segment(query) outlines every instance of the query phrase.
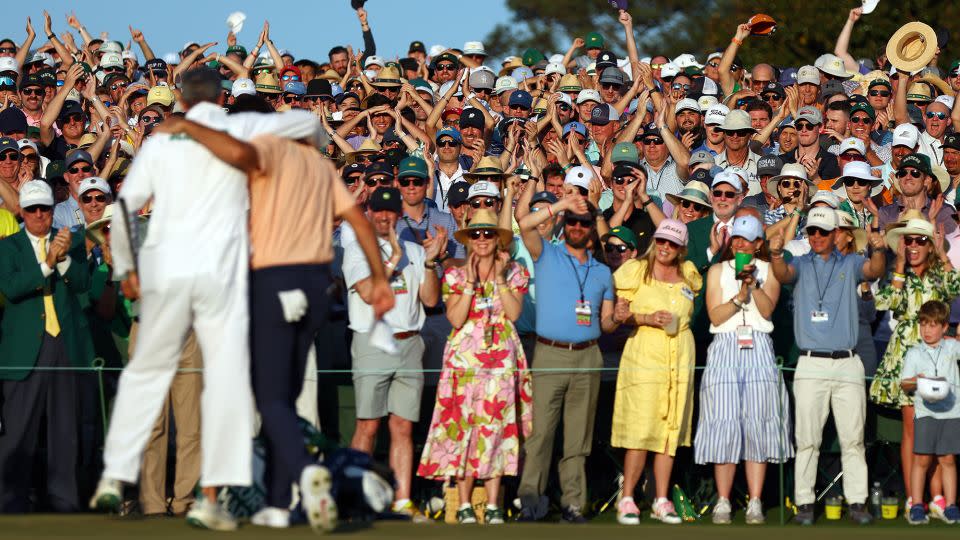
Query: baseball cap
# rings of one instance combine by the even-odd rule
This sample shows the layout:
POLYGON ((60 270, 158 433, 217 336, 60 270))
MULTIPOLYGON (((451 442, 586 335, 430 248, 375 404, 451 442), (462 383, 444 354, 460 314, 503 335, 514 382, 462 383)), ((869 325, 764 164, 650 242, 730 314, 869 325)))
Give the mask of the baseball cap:
POLYGON ((415 52, 419 52, 425 54, 426 54, 426 49, 424 44, 420 41, 414 41, 410 43, 408 50, 409 53, 415 52))
POLYGON ((21 154, 20 147, 17 141, 10 137, 0 137, 0 155, 9 150, 15 151, 18 155, 21 154))
POLYGON ((20 90, 30 87, 43 86, 43 82, 37 74, 32 74, 27 76, 22 79, 19 86, 20 90))
POLYGON ((532 107, 532 103, 533 99, 531 94, 524 90, 516 90, 510 95, 509 102, 509 106, 520 106, 528 109, 532 107))
POLYGON ((515 80, 521 82, 529 78, 535 77, 533 70, 525 66, 521 66, 514 69, 510 72, 510 76, 515 80))
POLYGON ((53 190, 46 181, 40 180, 30 180, 22 185, 19 192, 19 205, 23 208, 29 208, 33 206, 54 206, 53 190))
POLYGON ((840 202, 838 196, 829 190, 818 190, 813 196, 810 201, 810 205, 812 206, 818 203, 824 203, 832 209, 838 209, 840 202))
POLYGON ((707 109, 704 119, 704 125, 723 125, 726 115, 731 111, 726 105, 718 104, 707 109))
POLYGON ((82 107, 80 104, 74 101, 66 101, 61 109, 60 113, 58 115, 58 121, 64 120, 70 116, 79 114, 82 118, 86 116, 82 107))
POLYGON ((680 68, 672 63, 665 63, 661 68, 661 78, 668 78, 673 77, 679 74, 680 68))
POLYGON ((837 228, 838 222, 836 212, 833 208, 819 207, 811 209, 807 215, 807 222, 805 228, 807 231, 812 228, 818 228, 827 231, 832 231, 837 228))
POLYGON ((544 54, 540 51, 534 48, 529 48, 524 51, 522 57, 522 61, 524 65, 529 67, 535 65, 542 60, 546 59, 545 58, 544 54))
POLYGON ((605 70, 611 67, 617 67, 617 56, 612 51, 604 50, 596 57, 595 64, 595 68, 596 72, 601 74, 605 73, 605 70))
POLYGON ((867 114, 871 119, 876 119, 876 114, 874 108, 868 103, 862 102, 858 102, 853 104, 850 111, 851 116, 857 112, 863 112, 867 114))
POLYGON ((639 241, 636 235, 629 227, 618 226, 611 229, 601 240, 605 241, 611 237, 615 237, 622 241, 633 249, 637 249, 639 241))
POLYGON ((676 103, 675 109, 675 114, 678 114, 682 111, 687 110, 691 110, 700 113, 701 109, 698 102, 693 99, 689 98, 685 98, 676 103))
POLYGON ((811 106, 804 106, 797 111, 797 115, 793 122, 795 123, 804 120, 815 125, 823 124, 822 116, 819 110, 811 106))
POLYGON ((171 106, 175 100, 175 96, 168 86, 158 85, 150 89, 147 96, 147 105, 158 104, 167 107, 171 106))
POLYGON ((757 162, 757 176, 775 176, 781 173, 784 163, 777 155, 768 155, 760 158, 757 162))
POLYGON ((103 69, 110 68, 123 67, 123 62, 121 57, 119 53, 108 52, 102 56, 100 62, 99 66, 103 69))
POLYGON ((741 193, 743 190, 743 183, 740 177, 736 174, 725 170, 715 174, 711 186, 713 188, 718 186, 721 184, 726 184, 734 188, 737 193, 741 193))
POLYGON ((562 137, 566 137, 571 131, 574 131, 585 137, 588 135, 588 131, 585 125, 576 121, 572 121, 563 126, 562 137))
POLYGON ((849 151, 856 151, 861 156, 866 156, 866 147, 863 141, 854 137, 848 137, 841 141, 839 145, 838 155, 842 155, 849 151))
POLYGON ((457 181, 449 187, 447 199, 448 206, 455 207, 468 201, 470 187, 470 183, 463 181, 457 181))
POLYGON ((565 176, 564 183, 573 185, 585 189, 589 189, 589 184, 592 177, 592 172, 583 166, 575 166, 568 170, 565 176))
POLYGON ((15 58, 11 57, 2 57, 0 60, 0 73, 11 72, 15 74, 19 74, 19 67, 17 62, 15 58))
POLYGON ((256 95, 256 91, 254 83, 251 79, 245 78, 238 78, 233 83, 231 89, 231 95, 236 98, 241 95, 256 95))
POLYGON ((796 80, 797 84, 811 84, 820 85, 820 71, 814 66, 807 65, 800 67, 796 74, 796 80))
POLYGON ((697 100, 698 105, 701 111, 705 111, 718 104, 719 102, 715 96, 711 95, 701 95, 697 100))
MULTIPOLYGON (((435 139, 438 143, 442 137, 449 137, 458 143, 462 143, 462 137, 460 133, 457 129, 452 128, 444 128, 437 132, 435 139)), ((463 117, 461 115, 461 120, 463 117)))
POLYGON ((297 96, 301 96, 305 95, 306 91, 306 86, 302 82, 298 81, 289 81, 284 86, 284 93, 293 94, 297 96))
MULTIPOLYGON (((639 163, 639 156, 638 151, 635 145, 629 142, 620 142, 613 146, 610 161, 615 164, 620 163, 626 163, 635 164, 639 163)), ((691 158, 691 164, 693 163, 691 158)), ((713 161, 711 157, 711 162, 713 161)))
POLYGON ((90 154, 87 151, 79 149, 73 149, 66 154, 65 167, 68 169, 77 162, 83 162, 93 165, 94 161, 90 154))
POLYGON ((406 157, 400 163, 398 169, 397 177, 411 176, 424 179, 428 178, 427 168, 424 160, 418 157, 406 157))
POLYGON ((632 176, 639 167, 637 163, 621 162, 616 164, 613 170, 612 175, 613 178, 622 178, 632 176))
POLYGON ((498 199, 503 199, 497 186, 492 183, 492 182, 480 180, 470 186, 467 198, 468 200, 480 196, 498 199))
POLYGON ((603 48, 604 44, 604 39, 600 33, 596 32, 590 32, 585 36, 584 40, 586 49, 592 49, 603 48))
POLYGON ((495 88, 496 78, 493 72, 488 69, 478 69, 469 75, 469 80, 470 86, 475 89, 483 89, 492 90, 495 88))
POLYGON ((89 191, 96 190, 108 195, 112 194, 107 181, 102 178, 94 176, 83 179, 80 184, 78 191, 78 196, 81 196, 89 191))
POLYGON ((653 236, 656 239, 663 239, 680 246, 686 246, 688 238, 687 226, 680 221, 675 219, 663 219, 660 223, 653 236))
POLYGON ((900 124, 894 129, 892 142, 892 146, 905 146, 911 149, 915 149, 919 141, 919 131, 916 126, 909 124, 900 124))
POLYGON ((932 169, 930 159, 927 155, 919 153, 912 153, 902 158, 898 169, 899 171, 907 167, 911 167, 928 175, 932 176, 932 169))
POLYGON ((730 237, 739 237, 751 242, 764 237, 763 227, 758 219, 752 215, 743 215, 735 218, 732 227, 730 237))
POLYGON ((614 107, 608 104, 599 104, 593 107, 589 121, 591 124, 600 125, 605 125, 618 120, 620 115, 614 107))
POLYGON ((557 197, 552 193, 548 191, 541 191, 534 194, 532 198, 530 203, 530 207, 533 207, 534 204, 541 202, 546 202, 549 204, 553 204, 558 201, 557 197))
POLYGON ((378 187, 370 196, 368 203, 368 207, 374 211, 381 211, 386 210, 398 213, 402 213, 402 200, 399 189, 392 187, 378 187))
POLYGON ((483 130, 485 123, 485 118, 481 111, 473 107, 469 107, 462 110, 459 121, 459 125, 461 129, 468 127, 472 127, 483 130))
POLYGON ((952 133, 945 136, 944 141, 942 147, 951 149, 960 150, 960 134, 952 133))
MULTIPOLYGON (((689 166, 693 166, 699 164, 708 164, 713 165, 715 161, 714 155, 708 151, 704 150, 697 150, 699 151, 692 152, 689 159, 689 166)), ((758 163, 758 170, 759 168, 759 161, 758 163)))
POLYGON ((780 83, 776 82, 768 82, 763 88, 760 93, 761 96, 765 94, 773 93, 781 99, 786 98, 786 93, 784 87, 780 83))
POLYGON ((579 92, 576 102, 578 106, 589 101, 593 101, 598 103, 602 103, 602 99, 598 91, 594 89, 584 89, 579 92))
POLYGON ((611 67, 606 67, 602 72, 602 74, 599 80, 600 83, 616 84, 622 87, 625 83, 626 76, 616 65, 611 67))
POLYGON ((502 76, 497 79, 494 88, 494 94, 499 95, 509 90, 518 89, 518 82, 513 77, 507 76, 502 76))
POLYGON ((736 131, 747 130, 756 131, 753 127, 749 113, 740 109, 735 109, 727 113, 721 128, 722 131, 736 131))
POLYGON ((463 54, 468 55, 474 55, 487 56, 483 42, 475 41, 469 41, 464 44, 463 49, 463 54))

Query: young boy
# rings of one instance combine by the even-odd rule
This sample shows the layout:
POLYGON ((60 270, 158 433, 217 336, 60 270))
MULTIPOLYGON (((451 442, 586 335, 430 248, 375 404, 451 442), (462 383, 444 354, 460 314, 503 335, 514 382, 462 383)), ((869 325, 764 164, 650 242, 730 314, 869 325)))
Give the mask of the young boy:
POLYGON ((948 327, 950 310, 946 303, 938 301, 927 301, 919 309, 919 326, 922 342, 907 350, 901 375, 901 387, 908 392, 915 392, 918 388, 917 377, 944 379, 949 389, 945 397, 938 399, 918 393, 915 397, 914 451, 915 455, 911 472, 911 488, 916 497, 907 517, 910 524, 926 524, 928 520, 922 501, 925 480, 935 456, 942 469, 944 495, 947 506, 944 512, 943 520, 950 524, 960 521, 960 509, 956 506, 957 480, 954 455, 960 453, 960 403, 957 398, 957 389, 960 382, 960 370, 957 362, 960 357, 960 341, 942 339, 948 327))

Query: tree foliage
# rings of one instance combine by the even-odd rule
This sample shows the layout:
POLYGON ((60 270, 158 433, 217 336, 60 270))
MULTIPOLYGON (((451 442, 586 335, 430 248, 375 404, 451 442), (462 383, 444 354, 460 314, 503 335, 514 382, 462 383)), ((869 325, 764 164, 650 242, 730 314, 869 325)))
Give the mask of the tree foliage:
MULTIPOLYGON (((851 9, 860 3, 819 0, 765 0, 761 2, 745 2, 734 0, 632 0, 629 9, 634 21, 635 37, 642 55, 664 54, 670 57, 686 52, 696 54, 701 63, 707 53, 726 47, 739 24, 758 12, 769 13, 779 24, 774 36, 750 38, 740 50, 740 55, 748 65, 765 61, 782 66, 798 66, 811 63, 821 54, 831 52, 851 9)), ((622 26, 617 22, 617 11, 605 0, 506 0, 514 20, 496 27, 486 39, 487 49, 496 55, 519 54, 527 47, 535 47, 547 53, 566 52, 572 38, 596 30, 604 36, 610 49, 620 55, 624 55, 624 38, 622 26)), ((940 56, 939 64, 945 69, 960 53, 960 2, 940 0, 883 0, 871 14, 862 16, 854 28, 849 51, 854 57, 875 59, 878 52, 883 51, 890 36, 904 23, 915 20, 947 29, 952 37, 940 56)))

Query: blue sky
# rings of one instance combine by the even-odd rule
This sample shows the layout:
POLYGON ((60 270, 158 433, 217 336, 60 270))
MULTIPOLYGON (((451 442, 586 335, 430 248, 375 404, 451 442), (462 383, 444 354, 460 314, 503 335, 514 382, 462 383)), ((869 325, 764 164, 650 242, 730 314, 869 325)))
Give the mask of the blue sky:
MULTIPOLYGON (((168 0, 162 3, 46 1, 40 3, 26 2, 10 2, 4 6, 4 23, 0 35, 12 38, 19 43, 25 36, 26 17, 30 16, 38 36, 37 43, 44 41, 42 6, 50 12, 55 33, 67 31, 66 14, 74 10, 82 23, 95 37, 103 31, 125 44, 129 39, 128 23, 141 30, 155 53, 161 55, 179 50, 186 41, 218 42, 217 51, 226 49, 226 18, 233 11, 243 11, 247 17, 238 41, 249 48, 254 46, 265 18, 270 21, 271 37, 279 48, 287 48, 297 57, 325 60, 327 51, 335 44, 349 44, 362 49, 362 38, 358 20, 348 0, 299 1, 295 2, 239 0, 225 2, 217 0, 168 0)), ((410 40, 419 39, 429 47, 435 44, 461 47, 465 41, 480 40, 499 22, 505 22, 509 15, 503 0, 485 0, 477 3, 482 9, 459 7, 449 0, 368 0, 367 8, 379 55, 391 58, 397 55, 405 56, 410 40)))

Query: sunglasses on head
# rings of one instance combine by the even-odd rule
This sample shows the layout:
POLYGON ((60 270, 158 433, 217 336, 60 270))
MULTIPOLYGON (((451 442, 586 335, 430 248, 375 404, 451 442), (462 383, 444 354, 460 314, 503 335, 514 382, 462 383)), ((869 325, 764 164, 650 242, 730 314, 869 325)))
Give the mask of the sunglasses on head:
POLYGON ((830 235, 832 231, 828 231, 818 227, 811 227, 806 230, 809 237, 818 236, 825 237, 830 235))
POLYGON ((604 247, 604 251, 607 253, 617 253, 622 254, 631 249, 629 246, 622 244, 615 244, 607 243, 604 247))
POLYGON ((426 185, 426 179, 420 178, 403 177, 397 180, 400 187, 408 187, 412 185, 415 187, 422 187, 426 185))
POLYGON ((908 175, 915 179, 921 178, 923 174, 919 171, 911 168, 912 169, 901 169, 896 172, 896 178, 904 178, 908 175))
POLYGON ((891 92, 886 90, 871 90, 868 92, 869 96, 874 97, 880 96, 881 97, 889 97, 891 94, 891 92))
POLYGON ((33 95, 34 96, 40 96, 44 95, 45 91, 41 88, 27 88, 20 91, 23 95, 29 96, 33 95))
POLYGON ((16 152, 11 151, 6 153, 0 154, 0 162, 9 161, 19 161, 21 155, 16 152))
POLYGON ((437 143, 438 148, 452 148, 459 147, 461 143, 459 143, 454 140, 443 140, 437 143))
POLYGON ((435 69, 438 71, 453 71, 457 68, 452 64, 438 64, 435 69))
POLYGON ((81 166, 79 167, 72 167, 68 169, 68 172, 72 174, 92 172, 92 167, 90 166, 81 166))
POLYGON ((870 125, 873 123, 873 119, 866 115, 859 115, 851 118, 850 121, 853 124, 857 124, 870 125))
POLYGON ((282 101, 286 104, 288 104, 301 101, 300 97, 295 95, 293 96, 284 96, 282 101))
POLYGON ((798 131, 816 131, 816 125, 808 122, 798 122, 794 124, 798 131))
POLYGON ((482 200, 476 199, 469 201, 469 204, 475 209, 479 209, 482 207, 492 208, 496 205, 496 201, 491 198, 486 198, 482 200))
POLYGON ((643 145, 647 146, 656 145, 660 145, 664 144, 664 140, 659 137, 649 137, 642 139, 643 145))
POLYGON ((926 246, 929 242, 930 238, 924 235, 919 236, 907 235, 903 237, 904 244, 907 246, 913 245, 922 246, 926 246))
POLYGON ((730 191, 718 189, 714 189, 712 192, 713 197, 717 199, 733 199, 737 197, 738 193, 734 191, 730 191))
POLYGON ((376 186, 378 183, 382 186, 390 186, 393 182, 391 178, 385 177, 380 178, 368 178, 363 180, 365 184, 370 187, 376 186))
POLYGON ((105 194, 93 195, 85 194, 81 196, 81 202, 88 204, 94 201, 101 203, 106 202, 107 198, 105 194))
POLYGON ((496 231, 489 229, 482 230, 471 230, 468 235, 470 239, 475 240, 479 240, 481 237, 485 239, 493 239, 498 235, 496 231))
POLYGON ((931 111, 927 111, 925 114, 926 118, 931 119, 935 117, 941 120, 945 119, 949 116, 948 113, 940 111, 935 112, 931 111))
POLYGON ((22 212, 30 214, 39 213, 46 213, 52 211, 52 207, 45 205, 34 205, 28 207, 22 208, 22 212))
POLYGON ((863 179, 857 178, 845 178, 843 181, 844 186, 849 187, 855 187, 853 186, 862 187, 869 187, 872 183, 871 181, 863 179))

